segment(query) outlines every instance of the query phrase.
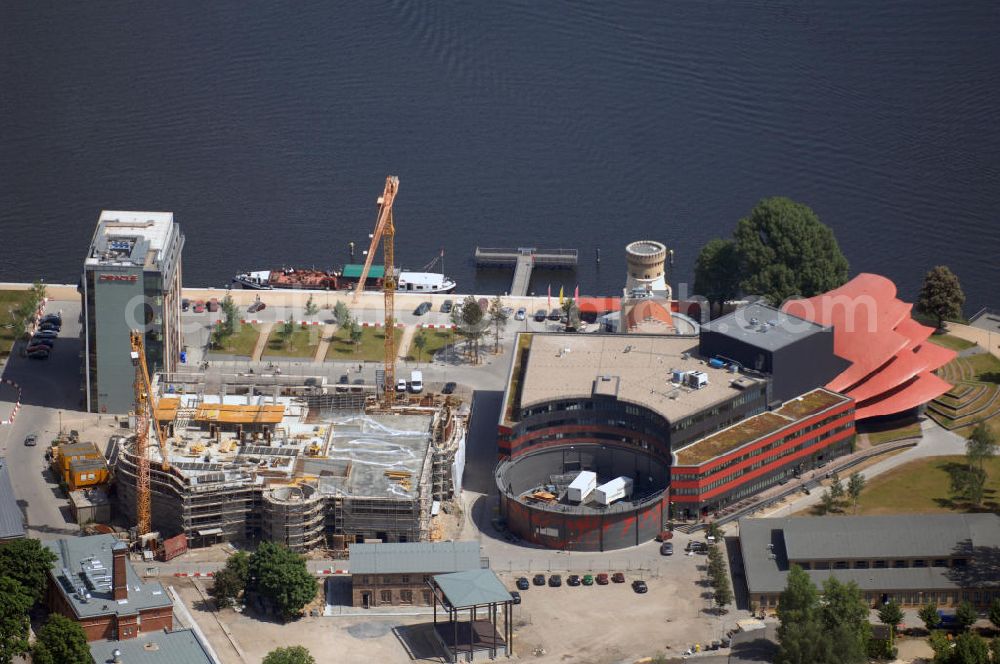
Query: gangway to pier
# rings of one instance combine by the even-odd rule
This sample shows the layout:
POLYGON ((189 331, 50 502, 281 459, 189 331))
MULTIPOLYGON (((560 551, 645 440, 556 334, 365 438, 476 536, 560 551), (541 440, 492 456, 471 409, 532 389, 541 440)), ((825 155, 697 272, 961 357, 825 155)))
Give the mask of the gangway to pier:
POLYGON ((514 249, 504 248, 487 248, 477 247, 475 251, 476 267, 514 267, 514 274, 509 294, 513 296, 526 296, 534 267, 555 268, 574 268, 578 262, 578 251, 574 249, 562 249, 540 250, 534 247, 523 247, 514 249))

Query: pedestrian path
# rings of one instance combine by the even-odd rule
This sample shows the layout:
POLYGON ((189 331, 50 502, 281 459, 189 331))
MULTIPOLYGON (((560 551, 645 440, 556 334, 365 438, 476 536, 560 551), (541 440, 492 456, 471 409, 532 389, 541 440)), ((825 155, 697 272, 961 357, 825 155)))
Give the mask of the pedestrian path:
POLYGON ((397 354, 397 359, 405 361, 409 353, 409 349, 417 327, 413 325, 405 325, 403 329, 402 337, 401 337, 397 354))
POLYGON ((274 326, 274 323, 263 323, 260 327, 260 333, 255 346, 251 359, 253 361, 260 361, 263 353, 266 348, 267 341, 274 326))
POLYGON ((324 362, 331 342, 339 327, 335 322, 329 324, 325 324, 321 332, 320 340, 315 354, 313 358, 314 362, 324 362))

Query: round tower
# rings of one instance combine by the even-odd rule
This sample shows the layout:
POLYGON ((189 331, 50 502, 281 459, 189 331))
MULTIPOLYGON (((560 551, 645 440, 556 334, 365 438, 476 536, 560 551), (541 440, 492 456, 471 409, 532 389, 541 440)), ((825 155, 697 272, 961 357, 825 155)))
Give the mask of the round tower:
POLYGON ((626 289, 627 295, 638 289, 667 298, 671 298, 671 290, 666 280, 665 266, 668 256, 667 246, 659 242, 650 240, 639 240, 626 245, 627 276, 626 289))

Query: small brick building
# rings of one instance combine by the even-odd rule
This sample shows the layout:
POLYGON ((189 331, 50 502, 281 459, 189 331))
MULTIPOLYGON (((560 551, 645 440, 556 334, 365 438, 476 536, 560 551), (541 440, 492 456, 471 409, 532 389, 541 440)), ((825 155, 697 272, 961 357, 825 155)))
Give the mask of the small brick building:
POLYGON ((138 637, 142 633, 156 632, 172 629, 172 602, 160 583, 143 581, 129 563, 127 546, 112 535, 94 535, 89 537, 69 538, 44 543, 58 558, 51 569, 46 594, 47 608, 78 622, 85 631, 88 641, 105 640, 125 640, 138 637))
POLYGON ((413 542, 409 543, 367 543, 350 545, 350 568, 352 580, 352 604, 356 607, 372 608, 378 606, 405 606, 409 605, 430 606, 435 602, 428 582, 432 575, 485 568, 489 566, 480 556, 480 548, 478 542, 413 542))

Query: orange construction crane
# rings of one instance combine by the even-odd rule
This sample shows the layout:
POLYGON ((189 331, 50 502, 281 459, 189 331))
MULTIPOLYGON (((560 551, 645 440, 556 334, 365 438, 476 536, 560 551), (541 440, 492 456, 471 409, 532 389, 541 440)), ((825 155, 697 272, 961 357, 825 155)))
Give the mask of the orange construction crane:
POLYGON ((384 266, 383 290, 384 294, 384 332, 385 336, 384 365, 385 382, 383 393, 383 404, 387 409, 393 405, 395 394, 394 295, 396 287, 396 277, 394 263, 394 234, 393 205, 398 189, 400 179, 396 176, 387 176, 383 195, 378 199, 379 211, 376 225, 363 269, 351 303, 356 305, 364 287, 379 241, 383 240, 384 266))
POLYGON ((137 485, 136 494, 137 536, 142 537, 151 531, 151 496, 150 492, 149 437, 151 424, 156 430, 164 460, 164 467, 166 467, 166 452, 162 447, 166 442, 155 418, 152 389, 144 349, 143 333, 133 329, 130 334, 131 357, 135 370, 134 390, 135 394, 136 433, 135 451, 137 460, 137 485))

